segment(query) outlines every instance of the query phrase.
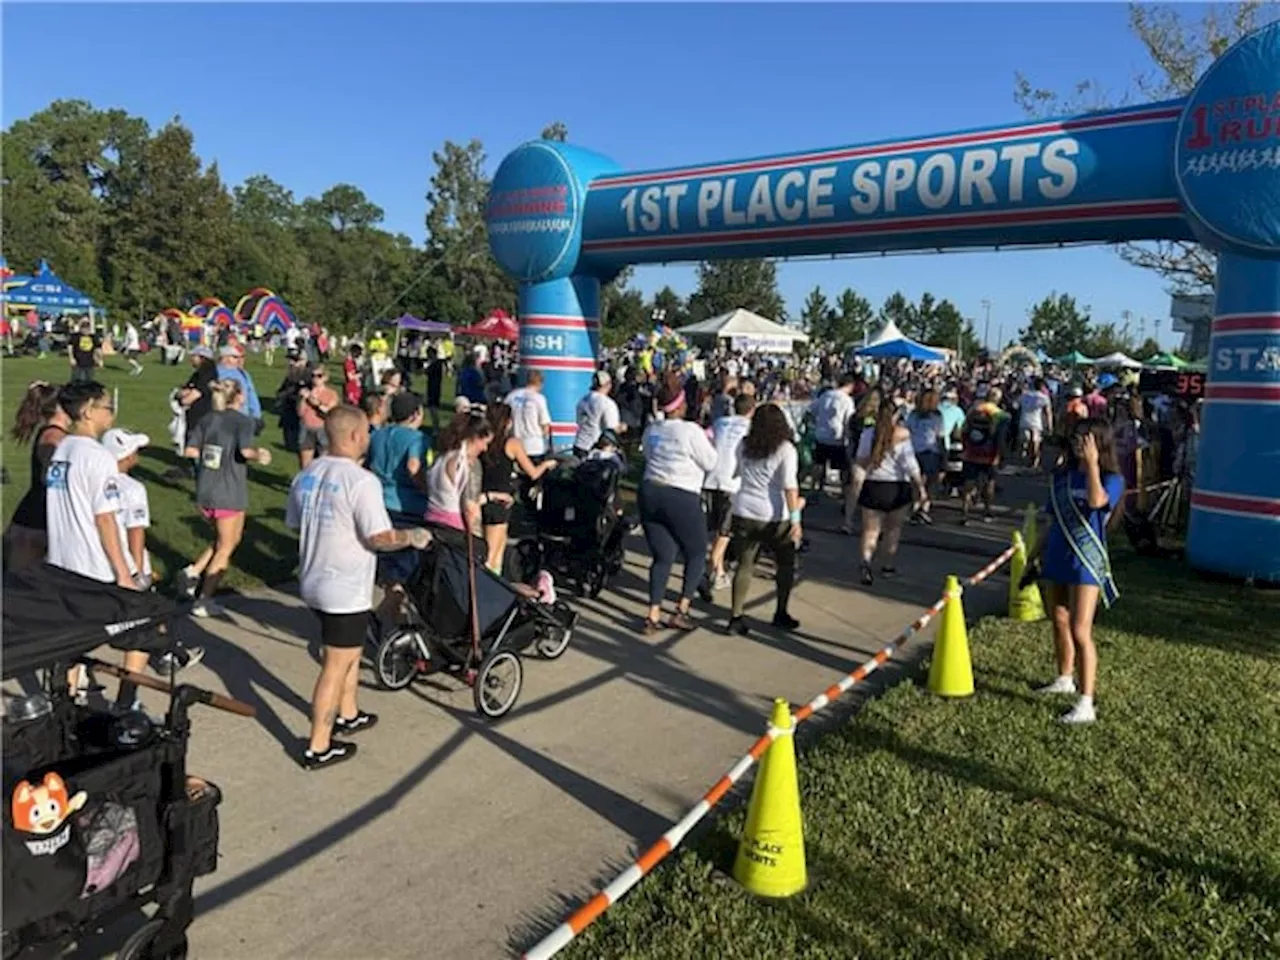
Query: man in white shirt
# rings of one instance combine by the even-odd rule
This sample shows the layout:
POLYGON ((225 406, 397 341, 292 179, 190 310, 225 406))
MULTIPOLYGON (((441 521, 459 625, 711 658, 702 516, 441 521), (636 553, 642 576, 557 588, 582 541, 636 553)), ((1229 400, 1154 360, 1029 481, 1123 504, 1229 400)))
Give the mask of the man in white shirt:
MULTIPOLYGON (((114 408, 104 386, 92 381, 66 385, 59 393, 59 405, 73 423, 67 436, 59 443, 51 459, 46 479, 47 532, 48 542, 46 561, 52 566, 101 582, 133 590, 139 589, 131 570, 117 517, 121 505, 120 484, 116 457, 100 443, 100 438, 113 425, 114 408)), ((124 668, 138 673, 146 668, 149 653, 137 650, 125 651, 124 668)), ((122 680, 118 704, 132 708, 137 694, 132 684, 122 680)))
POLYGON ((1046 431, 1052 431, 1052 406, 1042 379, 1037 377, 1032 379, 1031 388, 1023 392, 1019 400, 1020 427, 1023 449, 1029 464, 1034 468, 1039 468, 1042 438, 1046 431))
POLYGON ((712 441, 717 453, 717 464, 707 475, 703 488, 706 494, 708 531, 713 540, 709 564, 711 569, 710 582, 714 590, 726 589, 732 583, 725 568, 725 557, 729 543, 734 497, 740 488, 739 465, 739 448, 750 427, 752 413, 755 407, 754 396, 740 394, 734 398, 732 413, 716 420, 712 428, 712 441))
POLYGON ((130 365, 130 375, 135 377, 141 375, 144 369, 138 361, 137 357, 141 350, 140 338, 138 329, 131 321, 126 324, 123 351, 124 358, 130 365))
POLYGON ((299 531, 299 585, 301 597, 320 619, 324 662, 313 694, 310 742, 300 761, 305 770, 315 770, 353 757, 356 745, 332 739, 333 732, 352 734, 376 725, 376 715, 359 710, 357 699, 359 662, 372 615, 377 552, 427 548, 431 538, 425 529, 394 530, 384 504, 381 485, 376 476, 359 465, 369 447, 369 424, 364 412, 348 405, 330 410, 325 423, 328 445, 326 454, 315 459, 291 484, 286 514, 287 526, 299 531))
POLYGON ((855 380, 851 372, 842 374, 836 386, 825 391, 814 403, 811 414, 814 426, 814 483, 816 492, 824 490, 828 465, 839 472, 842 489, 848 485, 850 480, 849 434, 848 427, 855 410, 855 405, 852 396, 855 380))
POLYGON ((551 452, 550 437, 551 420, 548 403, 542 392, 544 376, 540 370, 531 370, 528 375, 526 386, 512 391, 505 400, 512 412, 512 435, 520 440, 524 446, 527 454, 535 464, 541 462, 551 452))
POLYGON ((592 388, 579 402, 576 408, 577 431, 573 445, 574 454, 581 460, 585 460, 605 429, 616 432, 626 431, 621 423, 618 405, 609 395, 612 385, 612 378, 607 371, 599 370, 592 377, 592 388))

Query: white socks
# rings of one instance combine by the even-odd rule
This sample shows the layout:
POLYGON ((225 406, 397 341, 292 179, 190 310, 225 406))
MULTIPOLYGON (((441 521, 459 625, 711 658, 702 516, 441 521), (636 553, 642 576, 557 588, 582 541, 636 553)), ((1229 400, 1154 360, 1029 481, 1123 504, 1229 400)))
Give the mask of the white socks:
POLYGON ((1054 681, 1047 685, 1038 688, 1036 692, 1040 694, 1069 694, 1077 692, 1074 678, 1071 674, 1058 676, 1054 681))
POLYGON ((1074 707, 1060 718, 1061 722, 1067 724, 1085 724, 1094 722, 1096 718, 1096 712, 1093 697, 1081 695, 1074 707))

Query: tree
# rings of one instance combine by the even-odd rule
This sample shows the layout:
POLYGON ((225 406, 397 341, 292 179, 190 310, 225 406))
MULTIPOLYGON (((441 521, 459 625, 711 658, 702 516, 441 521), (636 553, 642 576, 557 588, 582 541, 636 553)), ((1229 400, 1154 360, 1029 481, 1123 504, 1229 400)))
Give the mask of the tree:
POLYGON ((841 348, 860 343, 866 338, 874 321, 874 314, 869 301, 851 289, 847 287, 840 295, 836 302, 837 316, 834 333, 831 339, 841 348))
MULTIPOLYGON (((1205 69, 1239 38, 1278 16, 1275 8, 1255 0, 1225 5, 1212 5, 1195 21, 1185 20, 1179 7, 1141 3, 1129 3, 1129 23, 1156 69, 1134 76, 1127 90, 1116 98, 1090 80, 1081 81, 1068 96, 1035 87, 1021 72, 1016 77, 1015 98, 1029 115, 1039 118, 1087 111, 1126 104, 1140 97, 1145 100, 1162 100, 1188 96, 1205 69)), ((1153 243, 1130 243, 1119 245, 1120 256, 1133 265, 1152 270, 1170 282, 1175 293, 1202 293, 1215 288, 1216 257, 1210 250, 1186 241, 1160 241, 1153 243)))
POLYGON ((760 259, 706 261, 697 266, 698 288, 688 301, 691 321, 696 322, 742 308, 778 322, 785 322, 785 311, 783 301, 777 287, 776 264, 760 259))
POLYGON ((1080 350, 1090 357, 1096 358, 1117 352, 1129 354, 1135 348, 1132 339, 1123 331, 1118 329, 1114 323, 1107 323, 1097 325, 1091 328, 1080 350))
POLYGON ((819 286, 815 286, 808 296, 804 305, 799 319, 801 327, 813 339, 825 342, 835 339, 835 330, 838 314, 830 305, 819 286))
POLYGON ((566 142, 568 138, 568 129, 565 123, 557 120, 545 127, 540 134, 540 139, 545 140, 559 142, 566 142))
POLYGON ((879 312, 878 321, 881 326, 892 322, 906 335, 914 324, 913 311, 913 306, 902 293, 897 291, 886 299, 879 312))
POLYGON ((677 328, 685 325, 690 322, 689 314, 685 301, 668 285, 657 292, 652 299, 649 310, 650 320, 656 315, 660 316, 662 322, 673 328, 677 328))
POLYGON ((1028 325, 1018 332, 1019 342, 1033 350, 1038 349, 1052 357, 1057 357, 1075 350, 1086 352, 1091 331, 1088 307, 1080 308, 1073 297, 1066 294, 1052 294, 1046 297, 1029 312, 1028 325))
POLYGON ((1157 340, 1149 336, 1130 355, 1136 359, 1145 361, 1158 354, 1163 352, 1157 340))
POLYGON ((437 169, 431 179, 427 199, 426 227, 428 235, 426 249, 433 262, 431 266, 469 307, 474 321, 496 306, 513 311, 516 303, 516 286, 500 269, 489 253, 485 213, 489 183, 483 172, 486 155, 481 141, 473 139, 464 146, 448 141, 432 156, 437 169))

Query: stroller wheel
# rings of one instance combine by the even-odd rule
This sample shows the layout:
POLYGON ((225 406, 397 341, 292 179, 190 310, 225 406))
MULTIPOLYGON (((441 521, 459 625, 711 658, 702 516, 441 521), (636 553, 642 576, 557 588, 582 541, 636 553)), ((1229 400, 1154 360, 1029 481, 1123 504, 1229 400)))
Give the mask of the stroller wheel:
POLYGON ((496 719, 504 715, 514 706, 522 687, 523 669, 519 656, 509 650, 499 649, 494 651, 483 661, 475 678, 473 692, 476 709, 487 718, 496 719))
POLYGON ((163 955, 155 952, 152 948, 153 943, 166 925, 166 920, 155 918, 149 920, 128 938, 116 954, 117 960, 185 960, 188 952, 187 938, 183 936, 177 945, 163 955))
POLYGON ((542 658, 552 660, 561 656, 567 648, 572 638, 573 625, 565 627, 549 627, 547 633, 540 635, 535 644, 535 649, 542 658))
POLYGON ((375 658, 375 673, 380 685, 389 690, 399 690, 409 686, 419 673, 418 662, 423 656, 422 651, 425 647, 416 630, 396 630, 384 638, 379 644, 375 658))

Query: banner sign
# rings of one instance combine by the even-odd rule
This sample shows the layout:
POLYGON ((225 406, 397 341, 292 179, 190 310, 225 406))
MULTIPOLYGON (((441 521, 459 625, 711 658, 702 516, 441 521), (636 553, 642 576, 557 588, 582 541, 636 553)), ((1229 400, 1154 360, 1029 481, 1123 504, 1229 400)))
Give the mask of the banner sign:
POLYGON ((794 346, 794 341, 791 337, 767 335, 746 335, 730 337, 731 350, 739 352, 747 352, 781 354, 789 354, 793 352, 794 346))
POLYGON ((603 175, 589 182, 585 204, 582 247, 584 262, 600 269, 620 264, 741 256, 852 252, 975 245, 1191 237, 1181 211, 1169 161, 1183 102, 1175 101, 1069 119, 775 157, 650 172, 603 175))

